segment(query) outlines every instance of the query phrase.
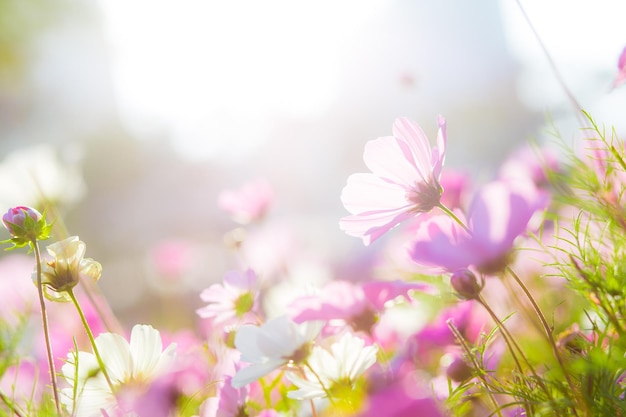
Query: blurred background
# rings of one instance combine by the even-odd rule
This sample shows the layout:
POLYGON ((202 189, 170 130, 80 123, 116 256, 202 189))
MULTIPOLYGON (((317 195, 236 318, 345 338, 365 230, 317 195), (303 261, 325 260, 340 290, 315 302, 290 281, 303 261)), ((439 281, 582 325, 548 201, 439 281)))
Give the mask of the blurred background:
MULTIPOLYGON (((241 257, 232 250, 238 227, 217 205, 219 193, 262 177, 270 183, 276 195, 266 222, 272 225, 254 237, 259 241, 243 262, 263 272, 289 265, 290 273, 314 282, 335 276, 346 259, 365 257, 374 250, 338 230, 338 219, 346 214, 338 198, 349 174, 366 170, 362 160, 363 145, 369 140, 390 134, 394 118, 405 115, 417 121, 434 141, 439 113, 448 119, 448 167, 478 179, 491 177, 508 153, 528 139, 547 140, 546 119, 551 121, 566 141, 580 134, 575 114, 515 0, 462 1, 319 0, 314 2, 236 0, 232 1, 192 0, 0 0, 0 199, 4 212, 11 206, 41 204, 42 197, 51 202, 67 231, 87 243, 87 255, 104 264, 100 288, 125 324, 163 320, 175 326, 194 320, 193 310, 202 305, 198 292, 221 279, 225 271, 242 266, 241 257)), ((600 122, 625 132, 626 89, 611 90, 619 56, 626 43, 626 29, 622 22, 626 7, 614 1, 522 0, 522 4, 576 99, 600 122)))

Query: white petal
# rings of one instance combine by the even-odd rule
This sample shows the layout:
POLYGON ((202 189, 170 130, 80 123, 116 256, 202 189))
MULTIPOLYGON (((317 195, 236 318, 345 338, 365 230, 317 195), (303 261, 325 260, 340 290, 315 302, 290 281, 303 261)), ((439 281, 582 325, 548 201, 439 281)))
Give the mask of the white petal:
POLYGON ((162 343, 160 333, 150 325, 135 325, 132 330, 129 347, 133 365, 132 372, 133 377, 140 379, 149 379, 155 371, 161 357, 162 347, 162 343))
POLYGON ((95 340, 100 354, 107 370, 107 372, 113 384, 122 383, 130 379, 133 367, 131 355, 128 342, 120 335, 112 333, 101 333, 95 340))
POLYGON ((245 368, 240 369, 232 379, 231 384, 233 388, 240 388, 257 380, 283 365, 287 362, 284 360, 278 359, 274 359, 260 364, 253 364, 245 368))
POLYGON ((237 330, 234 343, 236 348, 241 352, 241 360, 245 362, 256 363, 262 363, 265 357, 258 347, 257 342, 257 337, 260 332, 258 326, 248 325, 244 325, 237 330))

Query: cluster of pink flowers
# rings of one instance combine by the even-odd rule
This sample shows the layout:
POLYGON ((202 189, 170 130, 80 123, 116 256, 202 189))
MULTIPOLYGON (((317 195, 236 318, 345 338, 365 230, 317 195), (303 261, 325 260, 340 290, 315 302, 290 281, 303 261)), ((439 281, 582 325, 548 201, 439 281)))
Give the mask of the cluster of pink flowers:
MULTIPOLYGON (((197 328, 163 333, 149 324, 135 324, 129 332, 119 323, 95 285, 104 267, 86 256, 86 244, 76 236, 62 238, 46 247, 47 256, 39 253, 39 243, 55 235, 45 213, 23 206, 11 208, 2 218, 15 249, 27 246, 36 256, 35 268, 14 266, 17 258, 0 259, 0 338, 7 350, 0 355, 0 407, 22 417, 34 410, 56 410, 57 415, 83 417, 122 416, 272 417, 287 416, 416 416, 443 417, 456 414, 450 405, 463 404, 471 415, 523 416, 536 406, 490 388, 500 369, 518 376, 527 368, 536 382, 540 372, 525 357, 509 329, 515 327, 518 334, 528 331, 529 322, 518 316, 498 319, 514 306, 535 312, 547 335, 558 364, 565 370, 560 351, 575 356, 600 339, 598 331, 584 333, 573 320, 558 341, 524 283, 539 276, 528 265, 536 263, 523 247, 539 246, 542 252, 555 251, 554 260, 567 253, 578 274, 590 281, 580 259, 561 249, 540 232, 557 230, 556 222, 546 221, 545 213, 559 216, 543 167, 558 172, 559 163, 549 151, 540 150, 543 166, 524 148, 503 164, 495 178, 475 186, 466 178, 444 170, 447 140, 446 120, 439 115, 436 146, 432 146, 420 125, 404 117, 394 121, 391 135, 366 142, 363 158, 369 172, 350 175, 340 197, 349 214, 339 221, 340 230, 363 241, 368 261, 358 265, 329 266, 316 282, 300 280, 290 262, 296 249, 284 240, 275 249, 269 239, 255 239, 254 232, 268 232, 262 228, 246 231, 245 226, 267 222, 273 202, 273 189, 262 179, 220 194, 218 205, 237 222, 235 250, 241 265, 198 293, 197 328), (4 275, 15 281, 25 272, 38 290, 43 327, 33 323, 37 291, 4 282, 4 275), (529 300, 529 306, 510 287, 507 277, 512 277, 529 300), (30 350, 23 348, 22 333, 37 341, 30 350), (267 256, 260 262, 249 254, 260 253, 258 240, 267 256), (380 253, 395 253, 389 259, 380 253), (459 391, 468 399, 459 401, 459 391), (526 273, 520 278, 513 269, 526 273)), ((612 145, 593 148, 587 161, 601 183, 598 201, 621 213, 626 175, 611 168, 611 159, 619 152, 612 145)), ((192 254, 175 245, 162 247, 154 254, 177 254, 160 266, 168 275, 182 275, 192 254)), ((585 233, 600 240, 605 230, 590 221, 585 233)), ((613 257, 620 251, 603 244, 598 252, 613 257)), ((625 49, 615 85, 624 82, 625 49)), ((622 376, 615 391, 624 397, 622 376)), ((537 383, 547 397, 554 395, 550 389, 537 383)), ((605 301, 595 294, 598 306, 605 301)))

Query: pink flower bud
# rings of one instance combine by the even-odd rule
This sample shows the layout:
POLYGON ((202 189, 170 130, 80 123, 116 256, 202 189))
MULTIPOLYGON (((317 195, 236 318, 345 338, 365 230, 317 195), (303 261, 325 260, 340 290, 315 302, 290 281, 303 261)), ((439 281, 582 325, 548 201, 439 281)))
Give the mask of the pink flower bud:
POLYGON ((44 240, 48 238, 50 227, 47 223, 43 215, 36 210, 32 208, 24 206, 18 206, 9 209, 2 217, 2 222, 11 235, 10 241, 18 247, 24 246, 36 240, 44 240))
POLYGON ((450 278, 450 282, 452 287, 461 298, 469 300, 472 299, 477 299, 484 285, 484 282, 479 282, 474 273, 470 269, 463 268, 455 271, 450 278))
POLYGON ((22 230, 26 230, 28 227, 26 223, 26 218, 31 218, 35 225, 43 216, 36 210, 32 208, 24 206, 18 206, 10 209, 4 214, 2 219, 3 223, 12 236, 18 236, 22 230))

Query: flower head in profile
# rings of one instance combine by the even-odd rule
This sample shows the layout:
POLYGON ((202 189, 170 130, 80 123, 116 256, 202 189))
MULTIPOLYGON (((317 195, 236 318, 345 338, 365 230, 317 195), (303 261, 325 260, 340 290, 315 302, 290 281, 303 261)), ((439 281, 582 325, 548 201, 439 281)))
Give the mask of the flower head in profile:
POLYGON ((363 159, 371 173, 357 173, 350 176, 340 198, 346 208, 352 214, 340 220, 340 228, 349 235, 361 238, 367 246, 404 220, 429 211, 438 205, 443 191, 439 181, 445 157, 446 135, 446 123, 444 117, 438 116, 439 129, 436 147, 431 149, 428 139, 418 124, 406 118, 400 118, 395 121, 393 127, 393 136, 379 138, 366 143, 363 159))
POLYGON ((208 303, 208 305, 197 310, 197 314, 201 317, 211 319, 213 324, 222 324, 230 322, 234 320, 241 320, 251 313, 256 304, 257 296, 255 288, 257 277, 253 270, 249 269, 243 272, 233 271, 227 272, 224 277, 223 284, 213 284, 199 295, 203 301, 208 303))
POLYGON ((147 392, 149 384, 163 374, 171 363, 176 345, 171 343, 164 351, 159 331, 148 325, 135 325, 131 331, 130 343, 120 335, 112 333, 102 333, 96 338, 95 342, 111 382, 110 386, 99 367, 95 354, 80 351, 69 353, 66 364, 62 368, 62 374, 71 387, 62 390, 61 401, 74 415, 87 417, 103 415, 101 409, 112 415, 121 412, 116 396, 123 391, 128 396, 128 390, 133 389, 141 396, 143 386, 147 392))
POLYGON ((330 351, 316 345, 307 361, 308 366, 303 368, 301 373, 297 372, 289 372, 287 375, 289 379, 299 389, 288 392, 288 397, 301 400, 331 396, 338 399, 347 400, 354 392, 356 384, 360 376, 376 362, 377 348, 373 345, 365 346, 365 341, 349 333, 345 333, 338 341, 331 345, 330 351))
MULTIPOLYGON (((42 282, 46 297, 55 301, 69 301, 70 299, 67 292, 71 290, 78 284, 81 279, 89 278, 97 281, 101 277, 102 268, 100 264, 92 259, 84 257, 86 246, 84 242, 80 241, 78 236, 72 236, 66 239, 47 246, 47 251, 52 258, 41 263, 42 273, 42 282)), ((35 268, 32 275, 33 282, 37 283, 37 269, 35 268)))
POLYGON ((269 320, 260 326, 246 325, 239 328, 235 336, 235 346, 241 353, 241 361, 251 363, 238 371, 231 381, 234 388, 240 388, 264 376, 288 363, 300 363, 308 357, 311 351, 313 341, 321 331, 321 323, 312 321, 301 324, 296 324, 284 315, 276 318, 269 320))

